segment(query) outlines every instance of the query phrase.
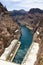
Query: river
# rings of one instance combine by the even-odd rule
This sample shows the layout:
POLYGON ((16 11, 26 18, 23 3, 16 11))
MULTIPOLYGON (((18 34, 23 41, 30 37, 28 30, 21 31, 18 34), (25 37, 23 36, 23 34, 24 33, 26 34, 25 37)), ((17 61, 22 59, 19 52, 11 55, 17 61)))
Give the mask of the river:
POLYGON ((13 62, 21 64, 21 63, 23 60, 23 59, 25 56, 28 50, 31 45, 33 36, 32 33, 32 31, 25 26, 22 26, 21 28, 22 34, 20 38, 21 44, 20 48, 19 48, 17 53, 14 59, 13 58, 13 62))

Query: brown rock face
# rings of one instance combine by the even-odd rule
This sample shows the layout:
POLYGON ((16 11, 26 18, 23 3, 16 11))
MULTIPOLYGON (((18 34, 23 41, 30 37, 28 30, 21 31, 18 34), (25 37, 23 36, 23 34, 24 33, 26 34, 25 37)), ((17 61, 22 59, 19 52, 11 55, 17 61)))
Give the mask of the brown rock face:
POLYGON ((0 57, 2 53, 3 53, 4 49, 3 41, 0 41, 0 57))
POLYGON ((8 47, 13 39, 19 39, 20 35, 20 29, 18 25, 15 21, 15 20, 12 19, 12 17, 10 17, 6 8, 4 7, 3 6, 0 2, 0 13, 1 11, 0 16, 0 55, 3 53, 5 48, 8 47), (15 33, 16 30, 17 30, 19 31, 15 33), (6 13, 7 11, 7 15, 6 13))

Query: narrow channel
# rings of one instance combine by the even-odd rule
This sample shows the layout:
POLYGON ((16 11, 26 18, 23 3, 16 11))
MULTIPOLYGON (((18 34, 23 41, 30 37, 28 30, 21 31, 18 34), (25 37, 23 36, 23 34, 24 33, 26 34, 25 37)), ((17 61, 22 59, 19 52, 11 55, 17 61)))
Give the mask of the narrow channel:
POLYGON ((14 59, 13 58, 13 62, 21 64, 21 63, 23 60, 28 50, 31 45, 33 36, 31 30, 26 27, 27 26, 22 26, 21 28, 22 34, 20 38, 21 44, 20 48, 19 48, 17 53, 14 59))

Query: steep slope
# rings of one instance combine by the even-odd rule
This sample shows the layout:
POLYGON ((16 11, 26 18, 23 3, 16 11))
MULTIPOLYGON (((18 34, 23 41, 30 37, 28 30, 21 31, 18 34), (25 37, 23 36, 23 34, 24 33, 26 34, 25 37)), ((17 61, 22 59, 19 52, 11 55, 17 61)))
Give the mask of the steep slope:
POLYGON ((40 20, 40 23, 38 28, 36 32, 38 31, 39 32, 39 36, 38 34, 35 40, 35 41, 39 43, 39 48, 40 46, 37 58, 37 62, 36 60, 35 65, 43 65, 43 16, 40 20))
POLYGON ((4 51, 6 47, 8 47, 13 39, 19 39, 20 35, 20 29, 18 25, 15 20, 11 19, 13 18, 9 16, 9 13, 5 7, 0 3, 0 56, 4 51), (17 31, 16 32, 16 30, 17 30, 17 31))

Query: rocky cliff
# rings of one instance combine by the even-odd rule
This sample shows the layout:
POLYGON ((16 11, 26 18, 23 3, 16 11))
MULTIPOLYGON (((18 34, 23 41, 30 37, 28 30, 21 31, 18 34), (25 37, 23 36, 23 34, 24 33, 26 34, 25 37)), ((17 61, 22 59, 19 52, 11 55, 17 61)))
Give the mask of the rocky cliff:
POLYGON ((19 39, 20 35, 20 29, 18 25, 14 19, 13 21, 13 19, 9 14, 8 9, 7 11, 6 7, 4 7, 0 2, 0 57, 1 55, 4 51, 6 47, 8 47, 13 39, 19 39))

